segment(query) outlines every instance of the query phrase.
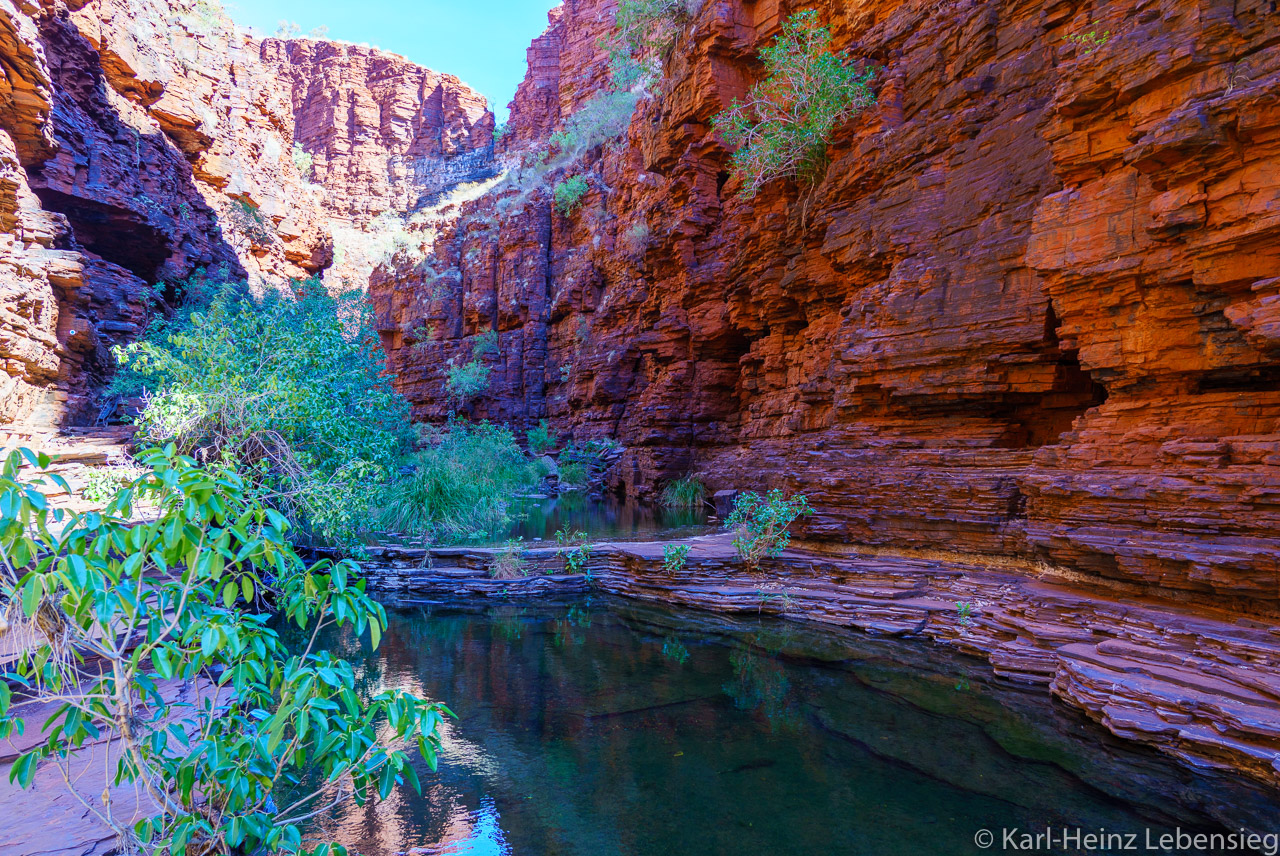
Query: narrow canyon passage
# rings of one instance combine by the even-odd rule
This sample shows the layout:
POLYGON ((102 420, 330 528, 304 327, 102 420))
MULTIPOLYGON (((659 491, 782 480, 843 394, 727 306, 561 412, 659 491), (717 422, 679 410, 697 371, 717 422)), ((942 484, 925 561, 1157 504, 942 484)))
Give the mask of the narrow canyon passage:
MULTIPOLYGON (((347 844, 380 853, 972 852, 980 816, 1016 804, 1007 825, 1114 823, 1280 834, 1280 19, 1270 0, 874 0, 854 3, 723 0, 567 0, 554 7, 483 5, 494 32, 454 32, 429 9, 371 0, 361 28, 323 3, 305 10, 330 32, 283 21, 273 36, 246 25, 292 0, 241 10, 210 0, 0 0, 0 439, 14 457, 0 527, 16 539, 0 566, 0 688, 37 704, 22 658, 46 642, 90 673, 113 654, 57 636, 86 582, 71 554, 112 578, 129 552, 28 530, 39 503, 66 511, 65 532, 145 528, 167 505, 111 504, 149 479, 190 466, 225 481, 192 499, 220 532, 230 492, 297 563, 353 560, 372 595, 395 604, 382 653, 331 635, 355 681, 393 671, 436 704, 466 698, 477 718, 432 722, 445 761, 421 798, 407 791, 333 817, 347 844), (782 738, 756 706, 724 689, 762 648, 752 635, 792 627, 805 643, 756 666, 800 688, 795 728, 782 738), (692 712, 646 713, 635 745, 616 745, 581 725, 611 692, 642 707, 689 702, 692 712), (1020 717, 1013 725, 933 702, 950 669, 1020 717), (569 719, 521 720, 511 701, 557 690, 580 693, 569 719), (694 773, 643 759, 688 726, 704 745, 694 773), (758 784, 778 812, 765 834, 741 808, 758 784), (485 45, 532 16, 524 57, 485 45), (599 646, 601 662, 552 667, 538 657, 599 646), (1071 739, 1012 748, 1011 732, 1041 727, 1071 739), (735 825, 733 834, 688 833, 697 810, 735 825), (847 664, 867 658, 894 664, 874 681, 847 664), (925 822, 902 814, 913 800, 942 805, 925 822), (488 75, 502 72, 513 96, 504 110, 488 75), (869 830, 889 817, 905 839, 876 838, 869 830), (604 675, 594 697, 577 683, 590 667, 604 675), (598 636, 575 624, 577 610, 599 616, 598 636), (649 792, 685 774, 664 803, 649 792), (755 768, 757 741, 777 750, 755 768)), ((4 810, 74 816, 51 758, 6 746, 0 734, 0 773, 35 774, 36 790, 0 784, 4 810)), ((65 850, 24 821, 0 839, 0 854, 131 852, 121 833, 86 807, 65 850)), ((278 611, 293 574, 276 567, 226 589, 219 564, 205 622, 278 611)), ((242 652, 227 639, 192 648, 188 679, 234 671, 242 652)), ((192 564, 177 553, 133 560, 139 591, 192 564)), ((138 617, 84 636, 134 638, 138 617)), ((108 723, 92 745, 131 739, 108 723)), ((252 552, 222 556, 238 576, 252 552)))

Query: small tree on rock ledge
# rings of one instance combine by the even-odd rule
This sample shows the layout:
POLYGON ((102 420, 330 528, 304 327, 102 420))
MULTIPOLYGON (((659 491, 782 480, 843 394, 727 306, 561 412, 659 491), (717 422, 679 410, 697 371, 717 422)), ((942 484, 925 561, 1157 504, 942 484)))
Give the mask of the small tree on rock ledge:
POLYGON ((765 78, 751 89, 744 101, 736 101, 713 120, 716 128, 730 145, 739 147, 732 157, 733 172, 742 180, 747 196, 753 196, 764 184, 778 177, 817 178, 826 162, 826 147, 834 127, 876 101, 870 86, 875 71, 854 68, 846 51, 836 55, 830 50, 831 36, 828 29, 820 25, 815 11, 798 12, 787 20, 776 43, 759 53, 767 71, 765 78))

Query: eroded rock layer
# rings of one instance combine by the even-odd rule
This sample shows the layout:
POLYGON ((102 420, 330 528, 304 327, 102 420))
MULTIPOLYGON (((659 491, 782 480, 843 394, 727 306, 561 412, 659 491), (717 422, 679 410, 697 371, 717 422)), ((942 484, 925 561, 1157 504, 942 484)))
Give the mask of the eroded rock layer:
POLYGON ((262 286, 322 273, 363 288, 372 265, 369 254, 420 198, 489 169, 492 121, 482 98, 459 82, 376 50, 313 40, 261 41, 236 27, 214 0, 2 0, 0 9, 0 257, 0 426, 14 440, 64 425, 92 423, 102 405, 98 392, 114 367, 109 347, 138 336, 155 301, 179 298, 178 283, 200 268, 262 286), (317 92, 298 92, 302 77, 320 87, 339 79, 326 108, 317 92), (346 254, 334 235, 350 233, 346 254))
MULTIPOLYGON (((418 418, 444 418, 446 366, 473 358, 473 336, 495 327, 501 348, 488 356, 490 388, 471 413, 524 425, 547 417, 563 439, 615 436, 628 450, 611 475, 617 487, 637 495, 693 470, 716 489, 776 486, 806 492, 819 512, 804 524, 804 537, 954 557, 999 556, 1073 575, 1086 585, 1275 617, 1280 608, 1279 310, 1280 19, 1265 2, 960 0, 817 5, 838 47, 877 67, 877 105, 836 131, 825 177, 812 189, 780 180, 748 199, 728 170, 728 150, 710 129, 711 119, 759 77, 755 56, 795 8, 784 3, 707 0, 681 34, 662 81, 638 105, 625 136, 536 181, 525 178, 467 204, 453 223, 423 234, 423 255, 404 254, 374 274, 373 287, 386 342, 418 418), (550 188, 571 173, 588 179, 585 203, 568 216, 553 209, 550 188)), ((600 41, 613 12, 607 0, 568 0, 530 50, 530 71, 512 106, 509 151, 544 147, 549 131, 606 84, 600 41)))

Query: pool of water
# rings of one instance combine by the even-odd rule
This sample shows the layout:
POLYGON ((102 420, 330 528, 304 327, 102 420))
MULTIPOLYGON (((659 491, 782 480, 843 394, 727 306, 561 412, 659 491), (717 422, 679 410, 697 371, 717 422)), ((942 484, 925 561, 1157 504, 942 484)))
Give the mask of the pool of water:
MULTIPOLYGON (((422 796, 402 787, 381 805, 349 806, 319 830, 363 854, 654 856, 837 854, 921 856, 999 852, 1004 828, 1035 832, 1065 827, 1137 835, 1143 853, 1220 852, 1146 847, 1144 835, 1249 828, 1280 832, 1280 811, 1271 792, 1237 779, 1193 773, 1151 753, 1121 743, 1049 699, 1045 691, 1000 683, 981 663, 924 643, 881 639, 769 618, 736 619, 600 598, 555 604, 411 604, 389 609, 390 627, 376 656, 349 639, 334 644, 361 666, 367 686, 399 686, 448 703, 460 717, 446 726, 438 773, 421 766, 422 796), (982 829, 994 832, 996 844, 985 851, 974 844, 982 829)), ((1125 839, 1108 848, 1066 847, 1033 852, 1129 853, 1125 839)))
POLYGON ((515 500, 512 511, 518 517, 505 537, 521 537, 527 542, 554 540, 557 531, 567 526, 570 530, 584 532, 591 540, 656 540, 704 534, 716 526, 708 521, 708 509, 676 509, 619 501, 610 497, 592 497, 582 492, 574 491, 552 498, 515 500))

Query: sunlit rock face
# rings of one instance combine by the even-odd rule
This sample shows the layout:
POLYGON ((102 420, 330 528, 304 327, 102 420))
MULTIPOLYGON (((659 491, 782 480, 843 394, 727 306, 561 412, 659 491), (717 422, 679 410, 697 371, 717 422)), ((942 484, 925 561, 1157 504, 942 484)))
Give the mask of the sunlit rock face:
MULTIPOLYGON (((471 413, 525 426, 545 417, 566 437, 616 436, 628 449, 612 476, 618 488, 640 495, 692 469, 714 488, 780 486, 806 492, 819 512, 805 524, 805 537, 900 551, 994 556, 1029 573, 1061 573, 1109 587, 1273 616, 1280 608, 1280 410, 1278 217, 1280 57, 1270 47, 1280 23, 1264 1, 1218 6, 1116 2, 1100 8, 1026 2, 874 2, 823 7, 837 46, 879 67, 877 105, 837 130, 825 178, 811 189, 780 180, 748 199, 728 170, 729 153, 710 129, 711 118, 758 79, 757 51, 772 40, 786 11, 773 3, 705 2, 622 139, 588 154, 521 200, 509 188, 480 195, 413 235, 422 252, 405 252, 375 273, 372 287, 386 343, 419 419, 444 418, 446 363, 472 359, 471 336, 495 326, 501 335, 488 393, 471 413), (568 217, 552 209, 550 187, 568 174, 584 174, 591 187, 584 204, 568 217), (1107 32, 1099 46, 1071 36, 1107 32)), ((555 126, 606 83, 600 37, 610 25, 612 3, 577 0, 558 8, 533 46, 503 146, 510 153, 541 147, 555 126)))
MULTIPOLYGON (((382 246, 414 205, 453 184, 491 173, 493 123, 483 98, 459 82, 375 49, 310 40, 261 40, 237 28, 212 0, 44 0, 0 1, 0 59, 7 71, 0 85, 0 353, 0 426, 18 436, 93 420, 102 405, 98 391, 113 369, 110 346, 136 337, 145 326, 156 282, 176 283, 201 268, 247 280, 258 289, 321 273, 331 283, 363 288, 382 246)), ((158 299, 173 301, 178 291, 168 287, 158 299)))

